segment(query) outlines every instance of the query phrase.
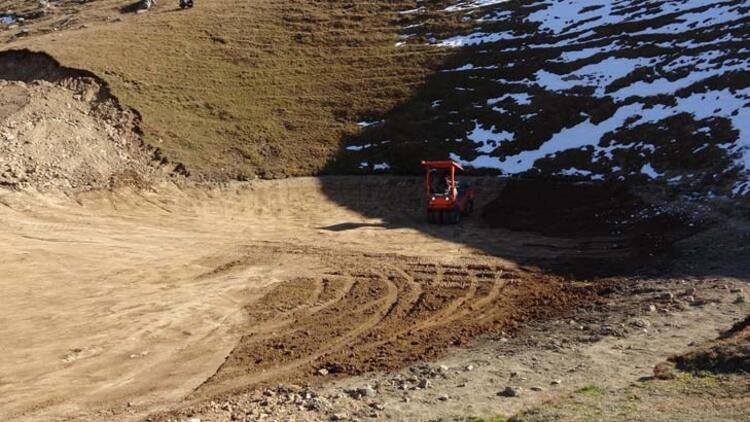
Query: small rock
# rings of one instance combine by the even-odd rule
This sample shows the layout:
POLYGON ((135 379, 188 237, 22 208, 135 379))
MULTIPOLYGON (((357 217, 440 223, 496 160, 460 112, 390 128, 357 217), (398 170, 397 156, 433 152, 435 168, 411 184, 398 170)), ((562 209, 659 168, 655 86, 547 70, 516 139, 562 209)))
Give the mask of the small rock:
POLYGON ((667 380, 675 378, 674 370, 673 366, 665 362, 663 362, 656 365, 653 370, 654 377, 661 380, 667 380))
POLYGON ((733 303, 736 304, 742 304, 746 303, 746 299, 744 295, 738 295, 735 299, 733 303))
POLYGON ((326 368, 322 368, 318 370, 317 373, 322 376, 325 376, 329 374, 329 372, 326 368))
POLYGON ((657 311, 657 310, 656 306, 652 304, 651 306, 650 304, 648 308, 649 312, 653 313, 657 311))
POLYGON ((449 396, 445 394, 438 396, 438 400, 442 401, 446 401, 449 400, 449 396))
POLYGON ((741 288, 734 288, 729 290, 730 293, 735 294, 743 293, 743 289, 741 288))
POLYGON ((374 397, 377 395, 377 391, 375 389, 368 385, 369 386, 362 387, 358 389, 357 390, 357 391, 361 396, 366 397, 374 397))
POLYGON ((468 365, 465 367, 465 371, 469 372, 473 370, 474 368, 474 366, 472 365, 468 365))
POLYGON ((506 397, 516 397, 519 395, 520 391, 520 387, 515 387, 507 386, 506 388, 496 394, 499 396, 506 397))
POLYGON ((535 386, 531 387, 532 392, 533 391, 538 391, 536 392, 543 391, 543 388, 539 386, 535 386))
POLYGON ((385 410, 385 406, 381 403, 377 402, 374 402, 370 404, 371 407, 376 410, 381 411, 385 410))
POLYGON ((666 292, 660 295, 660 297, 661 300, 666 300, 670 301, 674 300, 675 297, 673 293, 670 292, 666 292))
POLYGON ((191 416, 186 419, 186 422, 201 422, 201 419, 199 417, 191 416))
POLYGON ((345 414, 341 413, 337 413, 330 416, 329 419, 331 421, 343 421, 347 419, 347 417, 345 414))
POLYGON ((707 301, 702 299, 694 298, 695 299, 691 302, 690 303, 691 306, 693 306, 697 307, 706 305, 708 303, 707 301))
POLYGON ((562 380, 558 379, 556 379, 551 382, 551 385, 560 385, 562 382, 562 380))
POLYGON ((645 328, 650 327, 650 323, 649 321, 645 319, 638 318, 631 321, 632 325, 639 328, 645 328))
POLYGON ((444 373, 448 372, 449 368, 449 367, 444 365, 440 365, 439 370, 443 373, 444 373))
POLYGON ((419 388, 424 389, 430 388, 431 384, 429 380, 427 379, 421 379, 418 385, 419 388))

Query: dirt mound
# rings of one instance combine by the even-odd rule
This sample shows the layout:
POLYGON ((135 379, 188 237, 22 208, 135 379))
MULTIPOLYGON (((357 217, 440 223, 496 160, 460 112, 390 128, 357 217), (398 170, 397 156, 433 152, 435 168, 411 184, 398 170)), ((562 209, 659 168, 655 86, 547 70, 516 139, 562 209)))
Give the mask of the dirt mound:
POLYGON ((12 188, 57 188, 79 190, 111 187, 122 183, 142 185, 158 180, 183 168, 170 164, 160 156, 159 151, 143 143, 139 126, 140 116, 132 110, 122 107, 105 86, 94 76, 61 67, 46 55, 23 52, 12 52, 0 54, 0 149, 0 184, 12 188))
POLYGON ((680 356, 675 356, 669 359, 681 370, 694 372, 701 371, 708 371, 718 373, 750 373, 750 316, 737 323, 729 330, 721 335, 717 340, 701 345, 697 349, 680 356))

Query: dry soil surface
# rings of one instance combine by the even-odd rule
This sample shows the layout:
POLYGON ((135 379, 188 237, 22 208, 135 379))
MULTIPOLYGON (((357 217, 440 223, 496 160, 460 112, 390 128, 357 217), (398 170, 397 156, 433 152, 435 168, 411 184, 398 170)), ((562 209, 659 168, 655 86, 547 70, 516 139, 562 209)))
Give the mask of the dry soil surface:
MULTIPOLYGON (((483 332, 497 331, 535 314, 566 306, 580 299, 576 289, 564 280, 466 246, 466 240, 486 239, 499 256, 554 256, 576 249, 577 243, 482 228, 468 223, 461 227, 423 227, 365 218, 325 198, 317 178, 243 184, 211 189, 183 189, 166 184, 151 192, 123 188, 112 192, 92 192, 72 196, 7 191, 0 198, 3 306, 0 310, 0 408, 6 417, 34 420, 65 416, 87 419, 94 410, 116 408, 132 402, 151 412, 190 395, 206 397, 238 388, 281 381, 309 379, 318 367, 332 366, 331 372, 356 373, 369 369, 392 368, 430 356, 483 332)), ((356 196, 362 185, 342 177, 339 190, 356 196)), ((419 180, 406 183, 418 195, 419 180)), ((408 189, 393 196, 410 197, 408 189)))
POLYGON ((243 182, 212 188, 162 184, 149 191, 123 188, 72 195, 5 191, 0 196, 0 254, 3 258, 0 285, 4 295, 0 315, 0 413, 9 420, 182 419, 197 414, 210 420, 270 418, 319 419, 334 416, 417 418, 458 414, 510 412, 532 402, 521 400, 498 404, 495 394, 515 370, 541 386, 584 362, 595 369, 565 380, 573 384, 608 376, 619 384, 642 374, 691 339, 709 338, 748 310, 715 292, 739 287, 744 279, 723 277, 681 279, 625 278, 582 282, 528 264, 578 257, 616 258, 625 251, 611 249, 612 239, 562 239, 484 227, 477 217, 457 226, 428 226, 418 208, 421 182, 418 178, 336 178, 243 182), (526 323, 538 320, 563 352, 549 351, 527 333, 509 348, 503 345, 526 323), (470 366, 485 369, 445 381, 431 380, 446 371, 421 367, 424 362, 442 358, 455 374, 470 366), (402 394, 425 380, 441 388, 418 394, 405 402, 402 394), (367 218, 329 198, 350 198, 345 202, 384 218, 367 218), (395 373, 415 364, 418 377, 401 382, 395 373), (491 338, 496 342, 476 350, 474 339, 491 338), (322 393, 310 393, 292 385, 316 385, 322 393), (365 383, 376 385, 378 401, 372 401, 365 383), (682 290, 706 284, 706 295, 682 290), (682 313, 683 308, 694 309, 675 320, 660 316, 682 313), (632 321, 648 312, 653 322, 632 321), (473 385, 469 390, 453 390, 458 384, 473 385), (630 329, 632 340, 617 341, 630 329), (661 330, 676 336, 666 342, 661 330), (514 358, 496 357, 512 350, 514 358), (722 305, 713 308, 717 294, 722 305))

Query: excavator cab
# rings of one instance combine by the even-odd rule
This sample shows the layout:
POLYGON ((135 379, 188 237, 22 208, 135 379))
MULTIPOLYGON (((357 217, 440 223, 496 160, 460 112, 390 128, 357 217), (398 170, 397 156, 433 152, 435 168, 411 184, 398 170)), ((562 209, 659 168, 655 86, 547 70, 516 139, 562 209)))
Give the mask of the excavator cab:
POLYGON ((426 170, 425 187, 427 215, 428 222, 432 224, 456 224, 460 222, 461 217, 469 215, 473 210, 475 191, 471 186, 460 186, 456 178, 456 172, 464 170, 461 165, 453 161, 422 161, 422 165, 426 170))

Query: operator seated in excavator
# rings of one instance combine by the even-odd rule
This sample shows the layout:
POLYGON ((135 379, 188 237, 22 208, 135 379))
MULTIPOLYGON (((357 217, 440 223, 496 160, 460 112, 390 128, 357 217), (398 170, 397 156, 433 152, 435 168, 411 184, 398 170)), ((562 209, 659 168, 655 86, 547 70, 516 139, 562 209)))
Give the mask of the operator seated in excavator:
POLYGON ((430 190, 432 195, 446 196, 450 195, 451 183, 450 174, 446 171, 442 169, 430 169, 430 190))

